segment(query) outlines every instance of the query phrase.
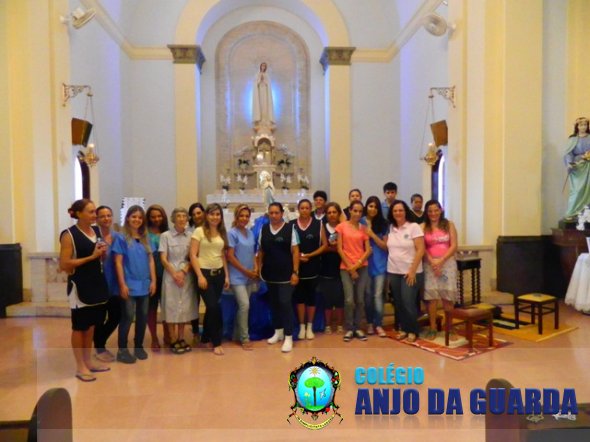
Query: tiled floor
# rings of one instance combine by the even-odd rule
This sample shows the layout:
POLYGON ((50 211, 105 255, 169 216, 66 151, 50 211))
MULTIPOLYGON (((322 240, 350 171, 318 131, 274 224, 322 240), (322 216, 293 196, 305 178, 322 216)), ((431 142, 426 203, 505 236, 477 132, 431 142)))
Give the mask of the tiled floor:
MULTIPOLYGON (((96 382, 85 384, 73 378, 75 368, 70 347, 70 320, 62 318, 24 318, 0 320, 0 420, 28 419, 37 399, 46 389, 57 386, 66 387, 72 396, 76 441, 152 441, 269 440, 301 440, 311 438, 338 440, 392 440, 394 433, 397 440, 476 441, 484 441, 484 417, 471 414, 469 407, 469 391, 474 388, 483 388, 491 377, 504 377, 518 387, 543 388, 575 388, 578 402, 590 402, 590 318, 562 305, 561 321, 580 327, 576 331, 539 343, 515 340, 509 347, 457 362, 387 339, 372 337, 366 342, 343 343, 341 335, 316 335, 316 340, 297 343, 292 353, 282 355, 279 346, 268 346, 265 341, 256 342, 254 351, 248 353, 232 343, 224 344, 226 355, 221 357, 214 356, 209 350, 199 349, 184 355, 174 355, 168 352, 149 355, 149 359, 133 365, 112 364, 112 371, 100 374, 96 382), (382 367, 391 363, 405 367, 422 367, 425 372, 425 383, 417 388, 420 394, 420 412, 414 416, 402 413, 397 416, 354 416, 358 389, 354 379, 355 367, 382 367), (286 420, 293 402, 293 393, 287 388, 290 371, 314 355, 339 369, 343 386, 335 396, 344 420, 339 424, 335 421, 321 431, 309 432, 292 419, 290 425, 286 420), (427 388, 454 388, 461 388, 464 412, 462 416, 428 416, 427 388)), ((509 303, 510 298, 497 293, 483 297, 485 303, 509 303)), ((108 345, 115 346, 113 336, 108 345)))

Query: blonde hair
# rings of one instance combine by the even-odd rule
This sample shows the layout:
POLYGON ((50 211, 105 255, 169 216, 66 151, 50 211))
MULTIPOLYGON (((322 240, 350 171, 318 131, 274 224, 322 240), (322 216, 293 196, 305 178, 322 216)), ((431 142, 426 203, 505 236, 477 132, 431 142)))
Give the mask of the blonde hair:
POLYGON ((125 218, 124 225, 122 229, 125 238, 127 243, 130 244, 133 240, 131 228, 129 224, 129 219, 135 212, 140 212, 142 216, 142 224, 139 228, 138 231, 140 243, 143 245, 147 253, 152 253, 151 248, 148 242, 147 233, 147 222, 146 215, 144 210, 141 206, 137 205, 132 205, 127 211, 125 218))
POLYGON ((241 211, 246 210, 248 211, 251 216, 252 210, 247 204, 240 204, 235 208, 234 213, 234 218, 232 222, 232 227, 236 227, 238 222, 238 218, 241 211))

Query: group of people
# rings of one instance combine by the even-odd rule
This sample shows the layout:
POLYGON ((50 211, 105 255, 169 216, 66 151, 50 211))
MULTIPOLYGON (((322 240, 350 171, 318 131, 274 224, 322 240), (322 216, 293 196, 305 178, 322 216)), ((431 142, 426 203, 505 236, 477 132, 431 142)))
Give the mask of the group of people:
POLYGON ((316 191, 312 200, 302 199, 297 204, 298 217, 292 221, 286 220, 282 203, 271 202, 266 215, 249 228, 253 209, 246 205, 236 206, 232 227, 226 231, 222 208, 218 204, 202 205, 196 202, 187 210, 179 206, 171 212, 170 223, 163 207, 154 204, 145 211, 141 206, 130 206, 120 231, 113 230, 113 211, 107 206, 96 207, 88 198, 76 201, 68 211, 77 223, 60 234, 60 266, 68 275, 68 297, 72 313, 72 345, 77 366, 76 378, 86 382, 96 381, 96 373, 110 370, 106 363, 116 361, 129 364, 149 357, 143 346, 146 327, 151 335, 151 350, 158 352, 161 348, 156 326, 159 307, 164 331, 163 344, 176 354, 188 353, 196 343, 210 346, 215 355, 224 355, 222 343, 223 327, 220 299, 223 291, 232 289, 238 306, 233 337, 246 350, 252 350, 248 328, 249 300, 259 281, 264 281, 267 287, 274 334, 266 341, 270 344, 282 343, 282 352, 292 351, 294 332, 301 339, 315 339, 313 324, 317 296, 321 296, 325 314, 325 334, 341 333, 345 342, 355 338, 366 341, 368 335, 387 336, 383 327, 383 308, 387 291, 393 298, 398 339, 416 340, 419 331, 417 322, 422 290, 431 319, 426 338, 434 338, 437 303, 441 299, 445 308, 452 308, 456 298, 456 268, 454 257, 457 245, 456 232, 437 201, 428 201, 422 212, 422 196, 412 195, 412 209, 404 202, 397 199, 397 185, 387 182, 384 187, 385 200, 371 195, 363 205, 361 190, 354 189, 349 192, 349 206, 342 210, 338 203, 329 201, 325 191, 316 191), (118 350, 116 355, 107 350, 106 342, 118 327, 118 350), (201 334, 199 323, 199 303, 202 298, 205 305, 205 316, 201 334), (129 331, 135 317, 134 346, 129 350, 129 331), (185 336, 185 326, 191 323, 193 342, 185 336), (361 329, 364 317, 367 328, 361 329))

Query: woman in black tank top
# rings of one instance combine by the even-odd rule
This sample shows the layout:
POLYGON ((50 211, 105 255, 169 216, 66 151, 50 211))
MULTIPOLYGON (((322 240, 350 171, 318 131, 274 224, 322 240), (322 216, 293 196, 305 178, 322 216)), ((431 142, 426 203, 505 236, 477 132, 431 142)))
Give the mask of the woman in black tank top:
POLYGON ((323 226, 321 221, 312 216, 312 203, 307 199, 301 199, 298 204, 299 218, 291 222, 299 238, 300 262, 299 283, 296 288, 294 295, 297 307, 297 314, 299 322, 299 339, 315 339, 312 326, 315 313, 315 300, 318 277, 321 265, 321 255, 327 247, 327 242, 323 230, 323 226))
POLYGON ((257 266, 260 271, 260 276, 267 284, 275 333, 267 342, 271 345, 285 339, 281 351, 288 352, 292 351, 293 317, 292 296, 294 288, 299 282, 299 249, 297 236, 290 224, 284 222, 283 217, 284 210, 282 204, 275 202, 269 205, 268 212, 270 223, 263 226, 259 237, 259 247, 257 257, 257 266))
POLYGON ((96 209, 94 203, 88 199, 76 200, 69 211, 71 217, 78 220, 77 224, 61 233, 60 238, 60 268, 68 274, 68 294, 72 315, 72 336, 71 340, 77 367, 76 377, 83 382, 90 382, 96 380, 95 372, 109 371, 108 367, 96 364, 91 356, 94 328, 104 317, 105 304, 108 298, 108 288, 103 272, 101 260, 107 249, 107 245, 101 240, 99 228, 92 225, 96 222, 96 209))

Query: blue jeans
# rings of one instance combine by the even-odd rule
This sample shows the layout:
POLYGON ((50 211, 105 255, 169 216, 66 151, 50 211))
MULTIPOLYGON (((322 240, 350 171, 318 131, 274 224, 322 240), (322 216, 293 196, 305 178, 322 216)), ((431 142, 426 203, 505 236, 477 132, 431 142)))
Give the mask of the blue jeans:
POLYGON ((424 277, 423 273, 416 273, 416 283, 412 286, 408 286, 405 279, 405 275, 388 273, 389 286, 392 294, 396 318, 397 318, 402 331, 409 333, 413 333, 417 335, 419 333, 418 318, 418 310, 417 303, 419 294, 424 282, 424 277))
POLYGON ((359 277, 357 280, 353 281, 348 271, 340 269, 341 278, 344 292, 345 327, 346 331, 354 331, 360 328, 360 324, 364 310, 364 298, 366 289, 368 282, 368 267, 362 267, 357 270, 359 277))
POLYGON ((369 280, 365 294, 365 311, 367 324, 372 324, 376 327, 382 327, 383 320, 384 298, 383 299, 386 278, 386 274, 381 274, 369 278, 369 280))
POLYGON ((135 325, 134 348, 143 348, 143 342, 146 328, 149 302, 149 294, 142 296, 129 296, 126 300, 121 297, 121 318, 118 330, 118 345, 119 349, 126 349, 128 345, 128 337, 131 324, 135 315, 135 325))
POLYGON ((238 309, 236 318, 236 322, 234 326, 234 339, 238 340, 243 343, 250 341, 248 329, 249 309, 250 304, 249 299, 254 287, 254 284, 242 284, 231 286, 236 298, 236 301, 238 305, 238 309))

